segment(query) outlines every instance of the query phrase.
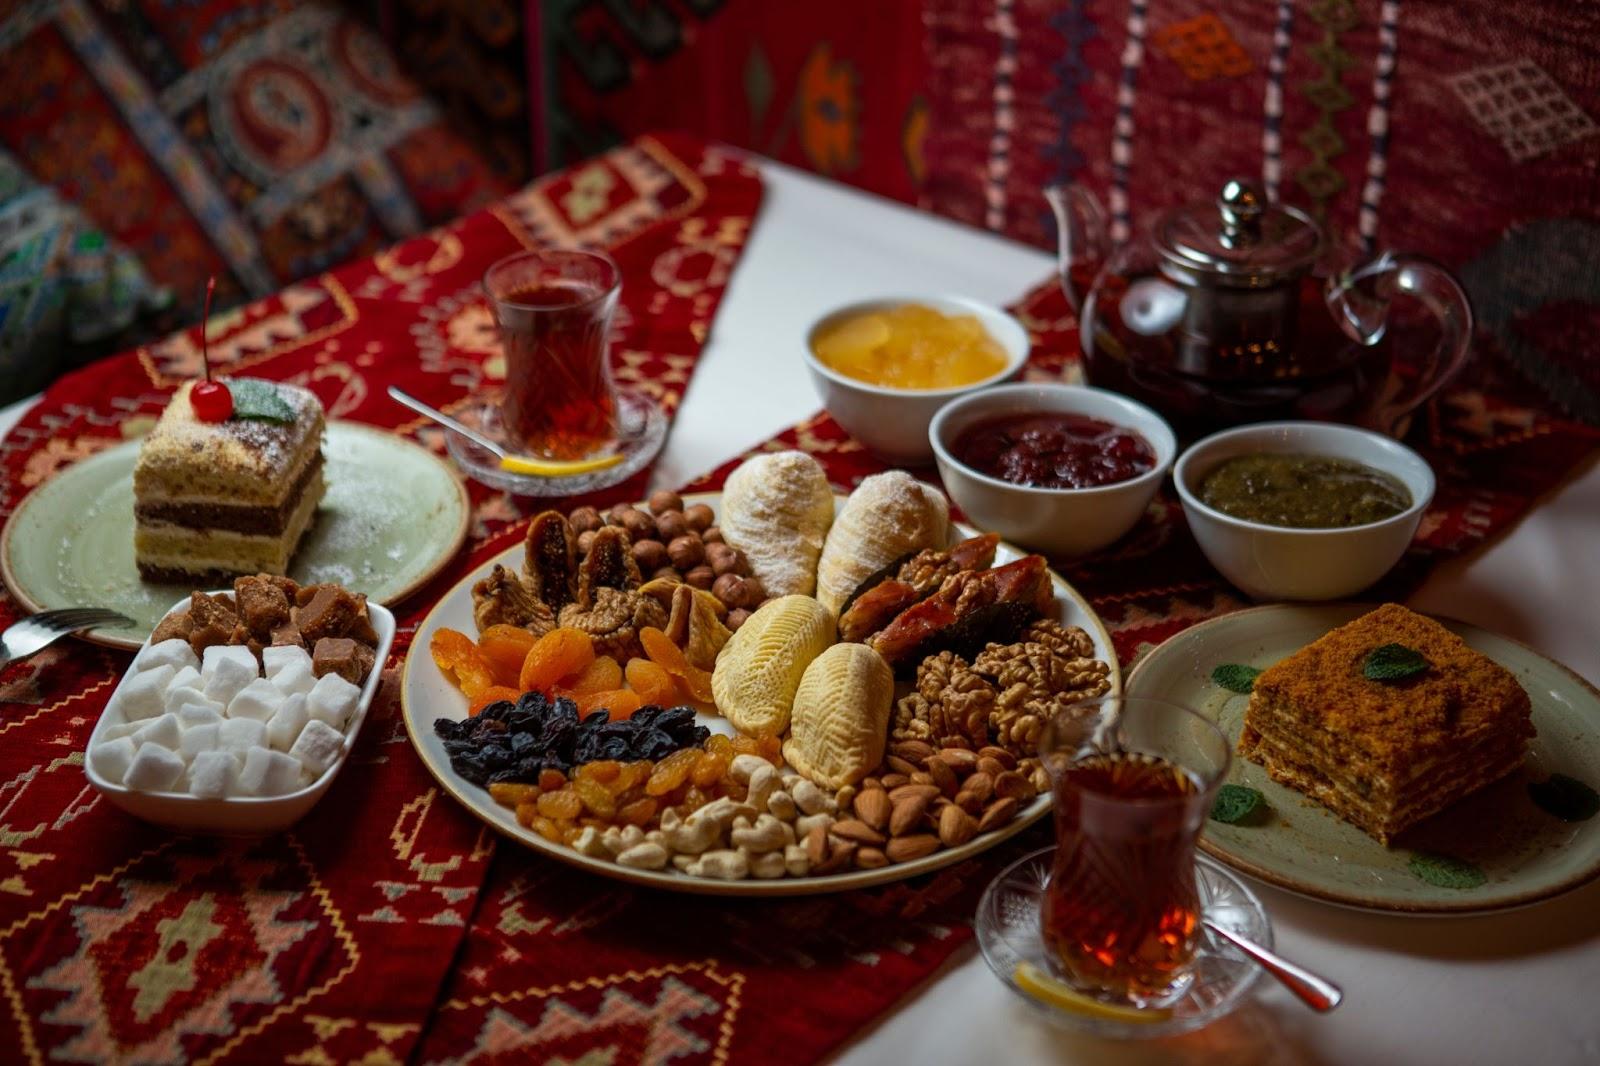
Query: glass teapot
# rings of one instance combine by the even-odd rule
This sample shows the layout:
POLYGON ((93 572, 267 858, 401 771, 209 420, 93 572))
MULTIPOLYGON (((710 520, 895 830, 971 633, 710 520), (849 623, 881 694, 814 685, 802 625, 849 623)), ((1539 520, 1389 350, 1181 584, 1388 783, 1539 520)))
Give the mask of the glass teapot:
POLYGON ((1325 231, 1303 211, 1268 201, 1258 186, 1236 178, 1225 183, 1215 203, 1180 206, 1162 215, 1147 234, 1111 249, 1101 206, 1081 185, 1058 185, 1044 190, 1058 220, 1060 274, 1068 298, 1079 316, 1088 381, 1138 399, 1164 413, 1182 436, 1193 437, 1226 425, 1285 418, 1305 418, 1356 423, 1391 434, 1403 432, 1408 414, 1439 390, 1464 364, 1472 334, 1472 308, 1460 285, 1443 267, 1420 256, 1385 252, 1343 273, 1317 276, 1328 245, 1325 231), (1437 324, 1428 357, 1407 359, 1414 331, 1393 337, 1390 302, 1397 292, 1413 296, 1437 324))

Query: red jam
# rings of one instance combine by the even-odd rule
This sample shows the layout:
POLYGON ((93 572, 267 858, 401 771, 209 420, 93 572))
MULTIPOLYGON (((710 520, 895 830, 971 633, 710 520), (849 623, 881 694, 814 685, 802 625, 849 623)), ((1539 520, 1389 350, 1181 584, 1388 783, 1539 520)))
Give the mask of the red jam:
POLYGON ((960 462, 988 476, 1025 486, 1044 488, 1089 488, 1129 480, 1154 468, 1155 456, 1150 444, 1136 432, 1099 420, 1071 413, 1040 413, 1002 416, 982 421, 964 431, 955 441, 952 452, 960 462))

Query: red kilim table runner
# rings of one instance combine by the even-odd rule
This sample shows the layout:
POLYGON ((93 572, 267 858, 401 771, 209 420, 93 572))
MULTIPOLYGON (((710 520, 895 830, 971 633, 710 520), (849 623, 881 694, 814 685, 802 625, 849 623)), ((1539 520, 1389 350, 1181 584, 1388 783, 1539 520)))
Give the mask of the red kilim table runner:
MULTIPOLYGON (((501 1061, 572 1062, 592 1053, 606 1062, 691 1064, 758 1061, 783 1066, 813 1062, 836 1049, 929 978, 972 938, 970 920, 979 892, 1004 863, 1050 840, 1043 824, 981 858, 922 879, 844 895, 773 902, 678 897, 588 877, 516 848, 502 848, 494 860, 462 953, 420 1051, 423 1063, 501 1061)), ((1530 391, 1482 365, 1430 410, 1413 432, 1440 477, 1439 491, 1411 552, 1378 595, 1401 596, 1443 558, 1464 551, 1506 527, 1590 453, 1600 433, 1552 417, 1526 398, 1530 391)), ((1105 554, 1062 567, 1107 621, 1123 664, 1191 623, 1247 605, 1201 558, 1170 491, 1157 498, 1140 527, 1105 554)), ((1015 309, 1035 340, 1028 376, 1046 381, 1078 377, 1075 321, 1053 281, 1030 293, 1015 309)), ((798 448, 817 456, 841 491, 885 468, 821 413, 753 451, 798 448)), ((716 489, 742 456, 687 488, 716 489)), ((503 549, 508 537, 481 554, 503 549)))
MULTIPOLYGON (((4 1061, 398 1063, 413 1054, 472 915, 495 844, 490 834, 439 793, 409 747, 390 681, 333 791, 292 831, 256 842, 182 838, 145 826, 100 801, 84 779, 81 750, 129 655, 68 641, 0 673, 0 1058, 4 1061)), ((383 394, 392 383, 446 408, 503 377, 503 363, 478 282, 490 262, 525 247, 580 244, 607 248, 622 268, 624 285, 611 354, 616 378, 675 409, 761 200, 759 176, 719 150, 685 138, 649 137, 529 186, 499 204, 366 260, 301 283, 212 323, 211 358, 222 369, 303 384, 318 393, 329 415, 389 427, 442 451, 438 435, 383 394)), ((0 519, 9 515, 25 492, 65 465, 148 430, 176 384, 200 374, 199 335, 192 330, 149 348, 108 360, 59 382, 0 444, 0 519)), ((418 620, 469 563, 464 553, 430 588, 396 609, 402 625, 390 666, 401 661, 418 620)), ((475 545, 520 516, 515 501, 473 485, 475 545)), ((0 627, 16 619, 19 606, 0 594, 0 627)), ((607 496, 638 496, 647 477, 642 475, 607 496)))

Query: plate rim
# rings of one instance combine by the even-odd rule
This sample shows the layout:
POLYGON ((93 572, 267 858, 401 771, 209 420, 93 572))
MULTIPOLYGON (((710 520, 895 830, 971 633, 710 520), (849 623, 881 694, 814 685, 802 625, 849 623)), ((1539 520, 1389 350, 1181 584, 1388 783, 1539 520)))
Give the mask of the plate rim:
MULTIPOLYGON (((974 841, 955 849, 945 849, 910 863, 818 876, 728 881, 684 875, 678 872, 635 870, 583 854, 568 846, 551 843, 519 825, 514 829, 478 813, 476 802, 464 796, 450 767, 436 767, 419 742, 410 696, 412 663, 428 653, 421 639, 447 601, 476 579, 477 572, 500 562, 523 546, 515 543, 475 566, 439 598, 413 629, 400 676, 401 719, 415 755, 444 792, 473 818, 505 838, 583 872, 643 887, 696 895, 755 898, 798 897, 873 887, 934 872, 988 851, 1035 824, 1052 810, 1049 794, 1040 795, 1007 826, 986 837, 982 847, 973 847, 974 841)), ((1083 610, 1095 633, 1112 655, 1110 696, 1124 692, 1126 684, 1108 628, 1086 598, 1052 567, 1049 571, 1054 586, 1083 610)), ((685 504, 720 501, 721 491, 682 494, 685 504)), ((968 536, 979 535, 968 523, 952 522, 954 529, 968 536)), ((1022 555, 1033 554, 1002 540, 999 544, 1022 555)), ((836 505, 847 497, 835 491, 836 505)))
MULTIPOLYGON (((1486 901, 1436 902, 1377 900, 1322 888, 1234 854, 1203 832, 1199 841, 1200 849, 1209 856, 1265 884, 1317 901, 1359 911, 1422 917, 1456 917, 1493 914, 1524 908, 1568 893, 1600 878, 1600 854, 1584 869, 1542 889, 1532 889, 1486 901)), ((1124 690, 1127 695, 1137 695, 1136 686, 1147 664, 1170 645, 1189 634, 1223 623, 1230 623, 1245 615, 1301 609, 1351 608, 1364 613, 1383 604, 1369 601, 1340 600, 1317 603, 1287 602, 1251 606, 1199 622, 1171 636, 1141 657, 1129 672, 1124 690)), ((1568 676, 1600 708, 1600 689, 1568 666, 1540 652, 1527 643, 1446 614, 1434 612, 1416 612, 1432 619, 1507 642, 1568 676)))
MULTIPOLYGON (((450 539, 450 549, 416 579, 396 592, 377 601, 381 606, 392 607, 423 588, 443 571, 460 551, 470 529, 472 513, 471 499, 463 478, 456 468, 422 444, 391 430, 348 419, 333 419, 326 423, 327 427, 366 433, 408 446, 432 461, 449 479, 456 492, 460 515, 450 539)), ((0 578, 9 594, 31 615, 46 609, 28 593, 14 572, 12 561, 13 532, 26 509, 35 503, 39 494, 62 477, 93 462, 142 444, 142 437, 120 442, 61 468, 33 487, 19 499, 0 531, 0 578)), ((95 630, 69 635, 90 644, 125 651, 138 651, 149 635, 137 639, 110 635, 110 631, 95 630)))

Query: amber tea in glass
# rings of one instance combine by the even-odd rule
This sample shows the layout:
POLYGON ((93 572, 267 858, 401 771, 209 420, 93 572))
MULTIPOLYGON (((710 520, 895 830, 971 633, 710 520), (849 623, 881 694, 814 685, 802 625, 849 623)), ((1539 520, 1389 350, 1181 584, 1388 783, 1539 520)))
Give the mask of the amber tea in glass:
POLYGON ((577 250, 548 250, 514 254, 493 264, 485 274, 483 284, 498 325, 506 360, 506 384, 500 412, 500 430, 511 446, 538 457, 569 460, 588 457, 612 444, 616 432, 617 399, 609 368, 607 338, 620 290, 620 273, 615 263, 603 254, 577 250))
POLYGON ((1161 701, 1116 697, 1077 704, 1052 720, 1041 741, 1041 756, 1053 779, 1057 847, 1042 909, 1042 934, 1058 976, 1080 990, 1112 1001, 1143 1006, 1170 1002, 1186 989, 1201 933, 1201 906, 1195 874, 1195 852, 1200 829, 1228 763, 1228 744, 1213 724, 1193 712, 1161 701))

